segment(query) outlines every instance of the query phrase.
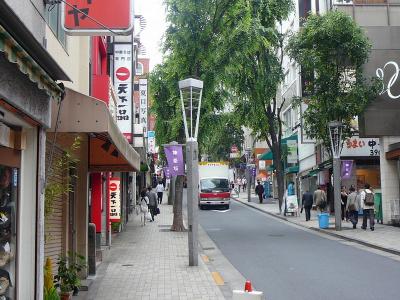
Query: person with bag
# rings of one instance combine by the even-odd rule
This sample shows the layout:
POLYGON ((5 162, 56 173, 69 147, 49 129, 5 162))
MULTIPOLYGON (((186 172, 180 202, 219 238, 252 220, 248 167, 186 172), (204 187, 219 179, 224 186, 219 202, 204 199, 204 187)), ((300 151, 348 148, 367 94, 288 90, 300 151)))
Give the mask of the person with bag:
POLYGON ((314 193, 313 198, 313 200, 315 204, 319 209, 321 212, 325 212, 326 211, 327 203, 327 199, 325 191, 322 190, 320 185, 318 185, 317 189, 314 193))
POLYGON ((367 182, 364 187, 366 188, 361 192, 361 204, 363 211, 363 221, 362 226, 361 228, 365 230, 367 229, 367 219, 369 219, 370 223, 370 227, 371 231, 374 231, 374 194, 370 188, 370 186, 367 182))
POLYGON ((163 194, 164 190, 164 186, 162 182, 160 180, 156 188, 158 203, 158 204, 162 204, 163 194))
POLYGON ((350 193, 349 193, 347 197, 346 210, 348 212, 348 216, 350 221, 353 225, 353 229, 356 229, 358 221, 358 212, 361 206, 360 195, 358 194, 353 186, 351 186, 349 190, 350 193))
POLYGON ((156 215, 157 205, 158 201, 157 200, 157 196, 155 192, 153 191, 151 186, 148 186, 148 191, 147 196, 149 200, 149 208, 151 216, 151 222, 155 221, 154 220, 154 216, 156 215))
POLYGON ((139 204, 140 205, 141 219, 142 226, 145 226, 146 224, 146 220, 148 212, 149 197, 148 199, 147 194, 147 193, 146 189, 143 189, 140 194, 141 198, 139 204))

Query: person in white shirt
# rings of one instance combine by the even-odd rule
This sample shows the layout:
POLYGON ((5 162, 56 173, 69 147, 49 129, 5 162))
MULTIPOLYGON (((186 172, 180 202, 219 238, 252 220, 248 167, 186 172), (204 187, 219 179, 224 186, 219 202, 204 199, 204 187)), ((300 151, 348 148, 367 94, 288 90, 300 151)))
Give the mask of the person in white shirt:
POLYGON ((245 177, 242 178, 242 183, 243 191, 246 191, 247 185, 247 181, 245 177))
POLYGON ((156 185, 156 190, 157 194, 158 204, 161 204, 162 202, 163 197, 164 187, 162 183, 163 182, 159 182, 157 186, 156 185))
POLYGON ((369 219, 370 223, 370 227, 371 231, 374 231, 374 194, 370 188, 370 186, 367 182, 365 185, 365 189, 361 192, 361 206, 363 210, 363 221, 362 226, 361 228, 365 230, 367 229, 367 219, 369 219))

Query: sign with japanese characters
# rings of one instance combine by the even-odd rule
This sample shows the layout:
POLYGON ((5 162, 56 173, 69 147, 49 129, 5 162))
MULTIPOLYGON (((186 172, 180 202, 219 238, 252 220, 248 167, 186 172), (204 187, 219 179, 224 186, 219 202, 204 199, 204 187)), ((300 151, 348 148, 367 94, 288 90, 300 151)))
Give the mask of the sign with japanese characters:
POLYGON ((109 204, 110 209, 110 213, 109 217, 111 222, 120 222, 121 216, 121 208, 120 201, 121 203, 120 194, 120 178, 110 178, 109 185, 109 196, 110 206, 109 204))
POLYGON ((139 108, 140 109, 139 116, 139 123, 143 125, 142 126, 144 129, 144 136, 147 137, 148 119, 148 94, 147 79, 140 79, 139 82, 140 103, 139 108))
POLYGON ((95 35, 99 36, 123 34, 128 35, 133 31, 133 0, 115 0, 111 1, 101 0, 67 0, 62 2, 62 23, 65 30, 69 35, 95 35))
POLYGON ((347 179, 351 178, 353 166, 353 160, 342 160, 341 173, 341 178, 343 179, 347 179))
POLYGON ((375 156, 380 156, 380 148, 379 139, 371 138, 362 138, 355 136, 345 140, 341 154, 341 157, 356 157, 375 156))
POLYGON ((133 49, 132 44, 126 43, 122 44, 114 44, 114 86, 117 97, 117 125, 127 139, 129 143, 132 143, 132 102, 133 104, 132 95, 132 69, 133 49))
POLYGON ((169 166, 171 176, 185 175, 184 174, 184 165, 183 158, 182 145, 165 145, 164 148, 168 163, 168 168, 169 166))
POLYGON ((152 154, 156 153, 156 149, 155 132, 153 131, 148 131, 148 152, 152 154))

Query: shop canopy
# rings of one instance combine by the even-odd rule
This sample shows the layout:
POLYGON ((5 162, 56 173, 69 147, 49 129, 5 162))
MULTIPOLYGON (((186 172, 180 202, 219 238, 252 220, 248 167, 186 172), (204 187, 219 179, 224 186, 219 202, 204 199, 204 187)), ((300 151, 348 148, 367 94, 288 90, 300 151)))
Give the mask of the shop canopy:
MULTIPOLYGON (((72 133, 85 133, 89 134, 89 171, 94 172, 118 171, 127 172, 140 170, 140 156, 128 142, 119 129, 106 104, 102 101, 67 88, 66 91, 66 96, 61 105, 57 132, 72 133)), ((56 120, 59 107, 56 103, 53 103, 52 112, 52 125, 51 132, 55 131, 56 120)))
MULTIPOLYGON (((258 159, 261 160, 273 160, 273 155, 271 150, 267 150, 267 151, 260 155, 258 159)), ((281 139, 281 145, 286 145, 288 140, 298 140, 298 138, 297 134, 295 134, 286 138, 281 139)))

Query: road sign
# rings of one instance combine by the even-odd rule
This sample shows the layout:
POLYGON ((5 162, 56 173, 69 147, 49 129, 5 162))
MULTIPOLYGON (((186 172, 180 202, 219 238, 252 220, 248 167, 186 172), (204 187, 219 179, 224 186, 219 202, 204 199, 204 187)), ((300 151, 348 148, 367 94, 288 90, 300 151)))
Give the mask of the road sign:
POLYGON ((122 34, 129 35, 133 30, 133 0, 114 0, 110 1, 102 0, 65 0, 62 5, 62 23, 65 30, 69 35, 111 35, 122 34))
POLYGON ((129 69, 128 69, 124 67, 121 67, 117 69, 115 74, 117 78, 121 81, 125 81, 130 78, 130 73, 129 69))

